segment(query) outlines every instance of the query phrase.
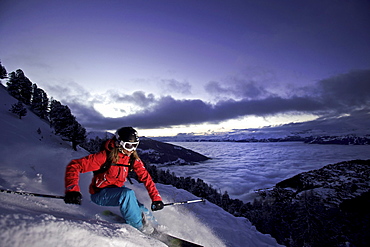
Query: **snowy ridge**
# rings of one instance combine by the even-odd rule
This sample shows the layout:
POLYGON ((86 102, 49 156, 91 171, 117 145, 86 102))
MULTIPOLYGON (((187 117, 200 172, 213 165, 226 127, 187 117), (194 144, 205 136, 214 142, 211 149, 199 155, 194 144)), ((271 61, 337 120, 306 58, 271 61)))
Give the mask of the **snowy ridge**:
MULTIPOLYGON (((106 209, 117 210, 117 208, 97 206, 89 201, 88 186, 91 179, 91 174, 81 174, 80 183, 84 198, 81 206, 73 205, 67 205, 60 199, 55 199, 0 193, 0 225, 2 230, 0 234, 0 247, 37 246, 114 246, 165 246, 164 244, 143 234, 130 226, 107 222, 100 214, 106 209)), ((0 125, 1 129, 0 154, 0 188, 21 191, 60 195, 64 195, 64 175, 65 167, 71 159, 85 156, 89 154, 84 150, 73 151, 70 144, 62 141, 60 137, 54 135, 47 122, 41 120, 29 111, 25 117, 20 120, 17 116, 9 112, 11 105, 17 102, 1 86, 0 91, 0 125)), ((170 206, 154 214, 165 231, 174 235, 205 246, 279 246, 271 236, 260 233, 247 219, 235 217, 216 206, 208 202, 204 205, 199 203, 185 206, 170 206)), ((194 199, 193 195, 183 190, 178 190, 171 186, 158 184, 158 188, 165 202, 179 201, 194 199)), ((131 187, 135 190, 139 200, 147 206, 151 205, 150 200, 144 187, 140 184, 134 183, 131 187)))

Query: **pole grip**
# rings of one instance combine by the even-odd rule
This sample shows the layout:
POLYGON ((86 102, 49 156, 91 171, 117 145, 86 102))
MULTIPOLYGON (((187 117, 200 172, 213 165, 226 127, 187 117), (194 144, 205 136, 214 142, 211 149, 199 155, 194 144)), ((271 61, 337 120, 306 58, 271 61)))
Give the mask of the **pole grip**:
POLYGON ((178 202, 168 203, 164 204, 164 206, 179 205, 194 203, 199 202, 205 202, 205 200, 203 197, 202 199, 188 200, 189 201, 178 202))

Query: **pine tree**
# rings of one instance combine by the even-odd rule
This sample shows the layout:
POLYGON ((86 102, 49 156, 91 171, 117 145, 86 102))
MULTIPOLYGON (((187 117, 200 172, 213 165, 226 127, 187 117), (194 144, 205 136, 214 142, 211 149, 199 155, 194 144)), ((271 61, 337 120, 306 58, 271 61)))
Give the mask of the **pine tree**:
POLYGON ((4 79, 7 78, 7 72, 4 66, 3 67, 0 60, 0 79, 4 79))
POLYGON ((71 112, 68 106, 61 105, 57 104, 57 107, 51 109, 50 114, 52 122, 52 126, 54 127, 55 131, 55 133, 63 136, 68 130, 73 124, 75 120, 71 113, 71 112))
POLYGON ((59 128, 60 130, 61 128, 61 122, 65 121, 64 119, 67 115, 71 115, 68 108, 61 104, 59 101, 52 99, 51 102, 50 106, 50 110, 49 114, 50 122, 51 126, 54 127, 55 131, 56 134, 60 134, 59 128))
POLYGON ((86 137, 86 129, 79 124, 76 119, 72 114, 68 106, 63 106, 60 102, 56 100, 52 100, 50 107, 50 121, 51 125, 54 129, 56 134, 62 136, 63 140, 72 142, 72 146, 74 150, 77 150, 77 146, 85 141, 86 137))
POLYGON ((221 206, 224 210, 228 211, 230 202, 230 198, 227 191, 226 190, 222 196, 221 206))
POLYGON ((10 74, 9 72, 9 80, 6 84, 7 86, 7 90, 10 95, 19 100, 21 99, 20 86, 20 81, 15 72, 11 72, 10 74))
POLYGON ((86 138, 86 129, 79 124, 76 120, 74 116, 73 117, 72 124, 67 127, 64 131, 62 135, 64 137, 63 140, 72 142, 72 145, 73 149, 77 151, 77 145, 78 145, 84 142, 86 138))
POLYGON ((23 118, 22 117, 27 115, 27 109, 24 107, 22 102, 20 101, 18 101, 18 103, 13 104, 10 110, 8 110, 15 114, 19 116, 19 119, 23 118))
POLYGON ((32 111, 41 118, 46 119, 47 119, 49 106, 49 100, 44 90, 40 88, 38 88, 36 84, 33 84, 33 92, 31 106, 32 111))
POLYGON ((24 75, 23 71, 19 69, 19 70, 15 71, 20 74, 17 76, 19 76, 21 80, 20 89, 21 95, 21 99, 24 104, 29 105, 31 104, 32 92, 32 82, 24 75))
POLYGON ((32 82, 26 77, 21 69, 19 69, 15 71, 17 72, 13 72, 9 74, 10 78, 8 82, 7 83, 7 89, 9 93, 10 94, 14 97, 19 100, 23 103, 30 106, 32 94, 32 82))
POLYGON ((61 106, 61 103, 59 101, 55 100, 52 97, 50 103, 49 117, 51 125, 52 125, 53 121, 53 119, 58 115, 56 114, 59 106, 61 106))

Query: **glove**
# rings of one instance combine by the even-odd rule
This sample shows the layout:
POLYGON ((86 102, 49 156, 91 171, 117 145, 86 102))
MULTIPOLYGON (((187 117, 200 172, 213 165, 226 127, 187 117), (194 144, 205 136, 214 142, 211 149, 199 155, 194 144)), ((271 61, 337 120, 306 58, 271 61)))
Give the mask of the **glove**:
POLYGON ((161 201, 153 201, 151 206, 151 210, 154 211, 160 210, 164 208, 164 203, 161 201))
POLYGON ((73 192, 68 192, 65 194, 64 201, 67 204, 76 204, 81 205, 82 197, 81 193, 77 191, 71 191, 73 192))

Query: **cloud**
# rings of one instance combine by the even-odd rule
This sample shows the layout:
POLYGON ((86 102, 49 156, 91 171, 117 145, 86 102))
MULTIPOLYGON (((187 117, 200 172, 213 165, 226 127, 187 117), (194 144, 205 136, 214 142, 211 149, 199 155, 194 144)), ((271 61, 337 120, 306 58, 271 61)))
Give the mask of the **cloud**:
POLYGON ((319 81, 317 91, 320 96, 321 94, 321 100, 332 107, 338 113, 351 111, 358 108, 368 108, 370 105, 370 70, 358 70, 319 81))
POLYGON ((267 88, 272 87, 276 87, 274 82, 275 78, 275 74, 272 72, 258 66, 249 66, 245 70, 236 75, 230 76, 222 80, 222 82, 214 81, 209 82, 205 86, 205 90, 211 95, 217 97, 227 97, 235 99, 259 99, 275 95, 267 88))
MULTIPOLYGON (((105 119, 105 118, 102 114, 95 110, 93 106, 91 105, 85 105, 74 102, 68 102, 66 105, 72 110, 72 114, 76 117, 78 122, 82 124, 84 127, 91 128, 90 123, 94 122, 95 124, 98 123, 104 123, 105 119)), ((99 130, 104 130, 107 128, 103 128, 103 124, 99 124, 97 127, 100 125, 99 130)))
POLYGON ((58 81, 58 84, 55 85, 49 84, 46 85, 46 90, 52 94, 57 100, 59 100, 63 102, 69 102, 68 107, 70 103, 81 104, 91 99, 92 97, 91 93, 90 93, 77 83, 76 82, 72 82, 58 81))
MULTIPOLYGON (((68 104, 74 113, 85 127, 93 129, 115 129, 121 126, 130 125, 145 129, 169 127, 177 125, 185 125, 207 123, 217 123, 231 119, 235 119, 246 116, 271 116, 284 113, 291 114, 314 114, 322 118, 338 115, 345 113, 350 114, 361 109, 365 113, 370 113, 370 70, 358 70, 319 81, 315 86, 306 91, 305 95, 285 97, 270 94, 264 89, 253 83, 247 83, 242 94, 246 97, 239 99, 228 99, 220 100, 214 104, 198 99, 184 100, 176 99, 170 96, 165 96, 157 98, 153 95, 139 91, 129 95, 111 94, 112 99, 120 102, 133 103, 139 105, 140 109, 134 113, 120 118, 105 118, 91 106, 82 105, 70 100, 68 104)), ((211 83, 207 85, 216 92, 225 88, 217 83, 211 83)))
POLYGON ((114 129, 119 126, 130 125, 142 128, 165 127, 176 125, 207 122, 212 118, 205 116, 210 113, 211 106, 200 100, 177 100, 169 96, 165 96, 157 100, 156 104, 151 107, 144 109, 141 112, 120 118, 110 118, 104 120, 104 124, 106 124, 114 129))
POLYGON ((125 94, 121 94, 114 92, 109 92, 109 95, 110 101, 118 103, 125 103, 134 104, 143 107, 147 107, 152 104, 155 103, 155 99, 153 94, 151 94, 145 95, 145 93, 141 91, 137 91, 130 95, 125 94))
POLYGON ((171 92, 175 93, 179 93, 185 95, 191 94, 191 86, 189 82, 185 81, 181 82, 177 80, 173 79, 162 79, 161 82, 164 86, 164 89, 165 93, 171 92))
POLYGON ((198 124, 207 122, 210 123, 217 123, 226 120, 240 117, 248 115, 253 115, 264 116, 293 111, 304 112, 312 112, 321 110, 326 107, 312 100, 298 97, 289 99, 285 99, 277 97, 260 100, 251 100, 237 101, 231 100, 219 102, 215 105, 199 100, 177 100, 169 96, 158 99, 159 100, 153 106, 131 115, 118 118, 109 118, 101 119, 89 120, 83 124, 94 129, 114 129, 120 126, 126 125, 130 125, 142 128, 156 128, 167 127, 177 125, 198 124))
POLYGON ((215 96, 226 95, 238 98, 245 98, 254 99, 264 97, 270 94, 266 89, 261 86, 260 86, 255 82, 251 81, 237 80, 231 85, 221 85, 221 83, 216 81, 212 81, 207 84, 206 83, 205 89, 207 92, 215 96))

